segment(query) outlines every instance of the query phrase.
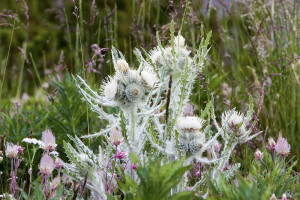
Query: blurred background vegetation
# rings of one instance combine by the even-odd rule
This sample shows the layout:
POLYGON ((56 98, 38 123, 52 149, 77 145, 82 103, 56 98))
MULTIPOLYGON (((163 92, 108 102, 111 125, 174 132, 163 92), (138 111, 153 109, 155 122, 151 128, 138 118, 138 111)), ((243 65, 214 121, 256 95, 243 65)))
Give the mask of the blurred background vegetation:
MULTIPOLYGON (((191 48, 196 48, 203 36, 212 29, 211 49, 205 71, 199 74, 191 100, 196 107, 199 114, 209 99, 214 98, 215 111, 220 115, 222 111, 235 107, 239 110, 247 111, 248 96, 252 94, 255 104, 255 115, 258 119, 258 125, 253 129, 265 132, 253 142, 241 146, 236 152, 238 160, 246 170, 254 155, 247 156, 248 150, 263 146, 268 137, 277 138, 280 131, 288 140, 292 147, 292 155, 299 159, 300 127, 300 74, 299 1, 240 0, 236 1, 202 1, 132 0, 125 1, 111 0, 79 0, 17 1, 1 0, 0 6, 0 151, 5 141, 20 142, 25 137, 40 137, 43 130, 49 128, 55 133, 59 145, 66 138, 66 134, 81 136, 99 131, 104 122, 99 121, 96 114, 91 112, 77 92, 71 74, 78 74, 84 77, 94 89, 100 89, 100 85, 107 75, 113 73, 110 53, 109 49, 113 46, 122 51, 132 67, 137 66, 138 63, 133 53, 133 48, 144 48, 147 52, 156 46, 156 31, 166 45, 170 35, 170 23, 173 18, 175 22, 175 30, 179 30, 184 15, 182 34, 191 48)), ((26 148, 24 155, 28 154, 29 164, 23 162, 25 169, 29 169, 31 163, 38 163, 40 159, 30 159, 31 149, 26 148)), ((95 150, 101 142, 101 138, 84 141, 95 150)), ((0 184, 3 191, 7 185, 3 183, 4 178, 0 184)), ((58 152, 63 153, 62 145, 58 146, 58 152)), ((4 167, 10 164, 4 161, 4 167)))

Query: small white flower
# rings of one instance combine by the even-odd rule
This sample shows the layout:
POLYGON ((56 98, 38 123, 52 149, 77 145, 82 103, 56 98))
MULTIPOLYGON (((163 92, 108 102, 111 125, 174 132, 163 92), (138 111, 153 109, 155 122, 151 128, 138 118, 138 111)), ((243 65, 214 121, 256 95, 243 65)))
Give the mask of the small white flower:
POLYGON ((147 71, 142 71, 141 74, 143 80, 147 85, 148 87, 152 88, 156 85, 155 84, 157 81, 156 75, 154 73, 147 71))
POLYGON ((5 153, 6 151, 6 156, 10 158, 16 158, 18 154, 18 152, 19 146, 17 145, 12 144, 14 143, 7 143, 6 149, 5 153))
POLYGON ((177 120, 177 124, 176 125, 177 129, 182 130, 200 130, 202 128, 205 121, 205 120, 198 118, 200 117, 191 116, 187 116, 185 117, 181 117, 177 120))
POLYGON ((114 78, 109 78, 107 82, 105 84, 103 88, 103 95, 108 99, 113 100, 115 97, 117 93, 118 85, 117 80, 114 78))

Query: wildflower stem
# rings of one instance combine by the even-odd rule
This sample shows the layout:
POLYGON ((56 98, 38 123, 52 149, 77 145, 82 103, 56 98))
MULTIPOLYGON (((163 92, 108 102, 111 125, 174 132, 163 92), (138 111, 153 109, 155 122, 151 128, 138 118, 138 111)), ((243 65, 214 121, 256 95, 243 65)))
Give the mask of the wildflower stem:
MULTIPOLYGON (((117 147, 118 147, 116 144, 116 150, 114 158, 114 164, 111 178, 109 185, 109 190, 112 184, 112 180, 114 176, 114 173, 116 164, 116 160, 117 156, 116 158, 118 152, 117 147)), ((112 189, 111 192, 113 191, 112 189)))
POLYGON ((285 175, 285 156, 281 156, 283 157, 283 169, 285 175))
POLYGON ((276 157, 275 159, 276 154, 275 156, 275 150, 273 148, 272 152, 273 154, 273 158, 274 166, 275 168, 276 162, 276 157))

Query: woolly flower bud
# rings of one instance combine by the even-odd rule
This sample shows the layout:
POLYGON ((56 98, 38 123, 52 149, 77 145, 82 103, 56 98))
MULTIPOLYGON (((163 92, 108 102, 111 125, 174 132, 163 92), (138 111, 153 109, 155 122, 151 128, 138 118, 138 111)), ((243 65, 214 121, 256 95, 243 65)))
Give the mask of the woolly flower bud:
POLYGON ((113 78, 110 78, 110 80, 108 80, 104 86, 103 93, 104 96, 109 99, 112 100, 114 99, 117 93, 118 85, 117 80, 113 78))
POLYGON ((147 85, 148 87, 153 88, 155 84, 157 81, 156 75, 148 71, 142 71, 141 74, 143 80, 147 85))
POLYGON ((51 130, 47 129, 48 130, 43 131, 42 136, 42 140, 44 144, 44 148, 47 150, 51 151, 55 150, 55 149, 57 145, 55 141, 55 137, 52 133, 51 130))
POLYGON ((254 155, 255 155, 255 158, 259 161, 261 161, 263 157, 263 153, 258 149, 257 149, 254 155))
POLYGON ((49 155, 46 154, 45 153, 41 159, 40 168, 39 166, 40 172, 44 175, 50 175, 54 169, 55 167, 53 160, 49 155))
POLYGON ((14 143, 7 143, 6 150, 6 156, 10 158, 16 158, 19 152, 18 149, 19 151, 19 146, 17 145, 12 144, 14 143))
POLYGON ((120 144, 122 141, 122 132, 115 128, 110 132, 110 140, 112 144, 116 146, 120 144))
POLYGON ((187 116, 185 117, 181 117, 177 120, 177 124, 176 125, 177 129, 182 130, 200 130, 202 128, 205 121, 205 120, 198 118, 200 117, 191 116, 187 116))
POLYGON ((276 194, 272 194, 272 197, 271 195, 270 200, 277 200, 276 196, 274 195, 276 194))
POLYGON ((117 61, 117 65, 119 70, 120 71, 124 73, 125 73, 130 69, 128 64, 125 60, 121 59, 117 61))
POLYGON ((268 146, 269 150, 275 150, 276 143, 272 137, 268 139, 268 146))
POLYGON ((283 156, 287 156, 290 152, 290 148, 291 148, 287 141, 287 140, 282 137, 281 133, 280 133, 276 144, 275 146, 275 150, 279 155, 283 156))
POLYGON ((218 152, 219 152, 222 145, 217 141, 213 144, 215 145, 213 146, 215 151, 218 152))
POLYGON ((222 120, 222 125, 226 127, 226 131, 230 134, 236 134, 237 138, 245 136, 248 132, 246 129, 244 122, 245 118, 244 114, 234 111, 228 120, 227 119, 229 115, 230 115, 231 111, 227 111, 221 114, 223 115, 221 116, 222 120), (227 120, 227 122, 225 121, 227 120))
POLYGON ((116 156, 117 159, 118 157, 121 161, 126 155, 126 153, 124 152, 118 152, 116 156))

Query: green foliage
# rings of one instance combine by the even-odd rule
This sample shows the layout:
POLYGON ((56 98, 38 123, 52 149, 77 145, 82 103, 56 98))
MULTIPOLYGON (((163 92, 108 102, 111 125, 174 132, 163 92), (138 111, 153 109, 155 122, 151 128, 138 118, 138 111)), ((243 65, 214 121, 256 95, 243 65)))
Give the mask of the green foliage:
POLYGON ((227 199, 234 200, 264 200, 269 199, 272 194, 271 188, 267 185, 263 185, 260 187, 256 186, 258 185, 253 181, 249 181, 240 176, 237 176, 237 182, 238 188, 233 182, 233 180, 229 185, 228 183, 225 179, 225 178, 220 175, 220 181, 217 188, 213 182, 209 181, 209 185, 210 191, 207 200, 229 200, 227 199), (219 194, 221 193, 222 195, 219 194))
POLYGON ((126 175, 125 176, 125 183, 118 182, 120 188, 123 192, 127 200, 133 199, 140 200, 157 200, 170 199, 174 200, 179 199, 193 199, 193 192, 176 192, 176 186, 181 183, 184 173, 190 169, 190 166, 186 166, 182 167, 183 160, 177 161, 167 163, 166 160, 155 159, 153 160, 149 160, 149 162, 143 166, 142 165, 138 165, 137 171, 136 171, 140 182, 135 182, 133 179, 126 175))

